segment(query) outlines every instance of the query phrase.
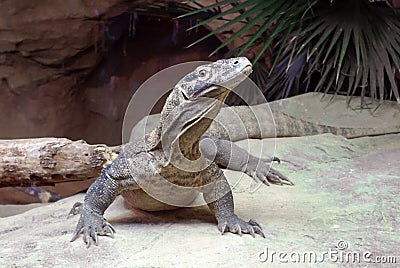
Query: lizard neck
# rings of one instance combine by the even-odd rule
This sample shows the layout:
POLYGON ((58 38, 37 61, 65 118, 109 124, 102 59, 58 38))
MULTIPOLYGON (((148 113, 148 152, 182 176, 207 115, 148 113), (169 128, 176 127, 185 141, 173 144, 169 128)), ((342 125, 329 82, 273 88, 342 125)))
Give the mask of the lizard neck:
POLYGON ((161 143, 162 135, 164 127, 169 120, 171 120, 170 117, 171 117, 178 112, 173 110, 179 106, 182 101, 177 93, 175 88, 174 88, 166 100, 166 102, 161 112, 160 117, 159 123, 158 123, 156 128, 151 132, 149 134, 147 138, 147 150, 158 149, 156 148, 161 148, 161 143))
POLYGON ((149 136, 148 143, 148 148, 155 149, 163 148, 165 152, 177 153, 178 152, 182 154, 189 159, 198 157, 200 154, 198 144, 202 136, 210 126, 213 120, 219 112, 228 93, 228 91, 222 91, 224 92, 212 98, 200 98, 187 101, 183 101, 177 105, 174 96, 168 99, 161 114, 161 118, 158 125, 149 136))

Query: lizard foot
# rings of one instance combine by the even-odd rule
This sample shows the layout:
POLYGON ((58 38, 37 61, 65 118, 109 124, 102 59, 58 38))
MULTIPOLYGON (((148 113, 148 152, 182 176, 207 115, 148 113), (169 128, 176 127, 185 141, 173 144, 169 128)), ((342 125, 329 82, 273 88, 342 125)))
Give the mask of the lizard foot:
POLYGON ((83 206, 80 218, 72 237, 71 242, 75 241, 79 236, 79 234, 83 232, 83 239, 88 248, 89 248, 93 240, 97 246, 98 244, 98 235, 110 236, 110 237, 114 238, 115 230, 111 224, 107 222, 101 214, 94 211, 83 206))
POLYGON ((241 219, 235 215, 232 216, 223 218, 218 221, 218 229, 220 230, 221 234, 223 234, 227 231, 232 233, 236 233, 240 235, 240 236, 244 233, 249 234, 255 237, 255 233, 259 234, 264 238, 265 238, 265 234, 263 232, 262 228, 256 221, 252 219, 251 218, 249 222, 247 222, 241 219))
MULTIPOLYGON (((271 166, 264 162, 259 162, 257 166, 255 167, 249 166, 248 170, 246 173, 250 175, 253 179, 261 181, 263 183, 269 187, 270 183, 274 184, 285 185, 294 185, 294 183, 287 177, 282 174, 278 171, 269 167, 271 166)), ((279 159, 277 160, 274 159, 274 161, 280 161, 279 159)))

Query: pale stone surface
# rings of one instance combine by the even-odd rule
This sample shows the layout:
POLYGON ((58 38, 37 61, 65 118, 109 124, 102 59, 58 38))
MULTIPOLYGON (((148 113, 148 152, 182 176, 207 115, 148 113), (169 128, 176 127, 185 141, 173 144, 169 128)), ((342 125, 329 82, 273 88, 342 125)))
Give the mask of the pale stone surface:
POLYGON ((317 91, 308 93, 276 101, 270 103, 271 109, 275 111, 281 111, 295 118, 314 123, 336 127, 347 128, 378 128, 388 133, 395 129, 400 132, 400 107, 398 102, 385 100, 375 111, 379 103, 376 99, 373 103, 371 98, 367 97, 364 98, 365 103, 368 103, 370 109, 360 109, 361 97, 357 96, 352 97, 350 104, 347 103, 348 99, 346 96, 340 95, 324 94, 317 91))
MULTIPOLYGON (((86 249, 81 237, 73 243, 69 242, 79 217, 65 218, 73 203, 83 199, 83 193, 47 206, 33 209, 19 215, 0 219, 0 266, 10 267, 84 267, 93 266, 124 267, 197 267, 208 266, 235 267, 239 265, 250 266, 271 267, 271 251, 299 254, 314 251, 320 261, 324 251, 336 250, 337 243, 342 240, 348 244, 347 252, 372 252, 371 259, 380 256, 396 256, 399 263, 400 238, 398 232, 400 225, 399 210, 400 180, 400 134, 349 140, 329 134, 305 137, 277 139, 277 155, 285 160, 276 168, 289 176, 295 183, 294 187, 262 186, 253 193, 249 193, 250 178, 239 173, 227 170, 226 174, 232 184, 239 181, 234 190, 236 213, 245 219, 254 218, 265 228, 266 239, 244 235, 240 237, 231 233, 220 236, 213 218, 206 207, 188 208, 151 214, 129 211, 123 208, 122 200, 118 199, 107 211, 106 218, 113 224, 117 231, 115 238, 100 237, 98 245, 86 249), (264 263, 259 262, 259 254, 268 247, 269 259, 264 263)), ((263 148, 273 148, 273 140, 244 140, 238 143, 256 154, 263 148)), ((348 263, 326 261, 317 265, 327 267, 348 263)), ((279 260, 275 254, 272 266, 279 266, 279 260)), ((263 149, 265 156, 273 151, 263 149)), ((285 260, 292 263, 287 254, 285 260)), ((299 265, 309 267, 309 263, 299 265)))

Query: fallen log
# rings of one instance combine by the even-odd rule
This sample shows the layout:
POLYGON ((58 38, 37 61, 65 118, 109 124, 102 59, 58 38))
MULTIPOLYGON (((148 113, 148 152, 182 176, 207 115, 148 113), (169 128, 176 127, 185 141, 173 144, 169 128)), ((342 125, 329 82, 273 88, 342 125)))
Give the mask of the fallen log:
POLYGON ((64 138, 40 138, 36 139, 0 140, 0 187, 12 186, 51 185, 62 182, 88 180, 97 177, 103 168, 115 159, 119 148, 111 148, 104 145, 91 145, 82 140, 74 141, 64 138))

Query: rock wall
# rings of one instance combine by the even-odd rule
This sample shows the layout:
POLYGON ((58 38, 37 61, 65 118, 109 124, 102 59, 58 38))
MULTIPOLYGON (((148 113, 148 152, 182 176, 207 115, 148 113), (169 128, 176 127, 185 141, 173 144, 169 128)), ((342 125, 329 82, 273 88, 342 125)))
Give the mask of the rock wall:
POLYGON ((14 1, 0 1, 0 134, 0 138, 14 138, 46 136, 78 136, 79 123, 75 120, 79 114, 83 112, 81 97, 76 90, 76 86, 99 61, 104 55, 99 46, 104 43, 104 38, 102 26, 107 19, 124 11, 120 6, 121 0, 67 1, 57 0, 36 2, 27 0, 18 0, 14 1))
POLYGON ((159 70, 176 63, 188 60, 207 60, 212 48, 205 48, 211 44, 205 43, 190 50, 185 50, 190 38, 194 39, 197 33, 186 33, 184 28, 169 21, 138 19, 128 6, 139 1, 105 0, 51 0, 45 1, 15 0, 0 2, 0 139, 55 136, 73 139, 84 139, 94 143, 118 144, 121 140, 121 124, 127 102, 134 91, 145 79, 159 70))

